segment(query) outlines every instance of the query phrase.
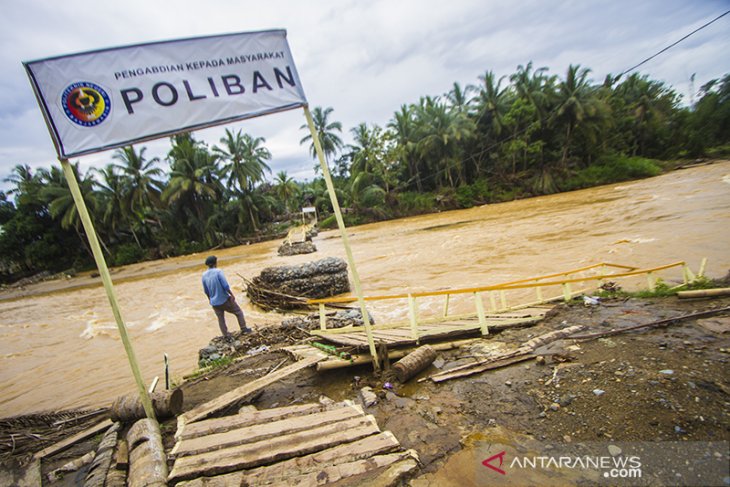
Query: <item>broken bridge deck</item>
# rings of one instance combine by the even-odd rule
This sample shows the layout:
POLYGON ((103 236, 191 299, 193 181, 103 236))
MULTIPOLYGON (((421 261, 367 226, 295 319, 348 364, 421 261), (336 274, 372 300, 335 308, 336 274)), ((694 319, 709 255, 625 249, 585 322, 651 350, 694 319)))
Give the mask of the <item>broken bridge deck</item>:
MULTIPOLYGON (((485 315, 485 322, 481 323, 477 317, 471 317, 463 319, 446 318, 440 321, 432 323, 419 323, 416 329, 409 324, 393 325, 375 325, 371 327, 373 338, 376 344, 381 343, 389 347, 403 347, 416 345, 425 342, 437 342, 475 334, 481 332, 484 323, 489 331, 494 331, 512 327, 526 326, 541 321, 554 306, 550 305, 542 305, 527 308, 496 313, 489 313, 485 315)), ((321 339, 338 345, 364 348, 368 348, 368 339, 363 326, 321 330, 312 330, 311 334, 321 339)))

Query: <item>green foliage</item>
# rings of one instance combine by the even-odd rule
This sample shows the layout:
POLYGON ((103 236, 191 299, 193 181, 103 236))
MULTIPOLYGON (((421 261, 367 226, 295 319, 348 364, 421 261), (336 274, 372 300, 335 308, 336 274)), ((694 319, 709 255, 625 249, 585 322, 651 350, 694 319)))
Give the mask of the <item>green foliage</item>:
POLYGON ((201 360, 198 365, 199 365, 199 369, 193 373, 189 379, 194 379, 201 376, 206 374, 214 370, 225 367, 233 363, 233 359, 229 356, 224 356, 214 360, 201 360))
POLYGON ((604 157, 597 163, 577 171, 566 181, 562 185, 565 190, 573 190, 622 181, 637 179, 655 176, 662 172, 661 168, 653 161, 645 158, 614 155, 604 157))
POLYGON ((145 258, 145 251, 137 245, 130 243, 119 245, 115 250, 114 255, 114 265, 119 266, 125 265, 141 261, 145 258))
MULTIPOLYGON (((403 103, 383 127, 364 122, 351 129, 353 144, 346 146, 341 137, 343 129, 332 108, 312 108, 313 121, 328 163, 334 163, 334 187, 347 225, 503 201, 652 176, 680 164, 656 160, 730 155, 730 73, 703 85, 692 107, 680 107, 680 96, 669 86, 636 73, 621 79, 608 75, 603 83, 593 83, 586 68, 571 64, 565 73, 549 76, 547 67, 535 67, 529 62, 507 77, 498 78, 487 69, 475 85, 452 84, 443 96, 423 96, 413 103, 403 103)), ((146 159, 144 147, 127 147, 115 151, 105 168, 81 174, 77 162, 72 166, 110 262, 119 265, 153 257, 178 255, 275 235, 281 230, 274 222, 290 220, 302 205, 317 207, 323 229, 336 227, 330 199, 322 176, 301 184, 281 171, 270 181, 272 155, 263 138, 229 129, 212 149, 189 134, 174 135, 166 158, 170 171, 163 172, 157 158, 146 159)), ((57 167, 36 170, 19 163, 5 180, 12 187, 0 197, 0 268, 21 274, 93 265, 86 238, 62 171, 57 167)), ((315 157, 313 139, 306 124, 301 142, 315 157)))

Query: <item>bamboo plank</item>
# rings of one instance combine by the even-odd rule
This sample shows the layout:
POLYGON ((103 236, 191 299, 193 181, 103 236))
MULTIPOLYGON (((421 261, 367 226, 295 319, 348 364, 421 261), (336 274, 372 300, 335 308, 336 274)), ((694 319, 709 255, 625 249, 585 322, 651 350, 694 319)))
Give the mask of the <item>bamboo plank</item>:
MULTIPOLYGON (((206 435, 218 433, 241 427, 278 420, 290 417, 301 416, 324 410, 325 406, 318 403, 309 403, 311 404, 296 405, 264 410, 248 411, 244 411, 234 415, 204 420, 187 425, 178 439, 188 439, 206 435)), ((347 403, 336 403, 337 406, 344 407, 347 403)))
POLYGON ((310 429, 314 425, 320 426, 348 420, 358 416, 365 416, 364 412, 359 406, 351 405, 338 409, 310 414, 305 416, 292 417, 262 424, 256 424, 219 433, 182 440, 176 444, 171 454, 179 457, 199 454, 243 444, 259 442, 274 437, 291 434, 310 429))
POLYGON ((283 479, 295 472, 300 473, 307 473, 315 471, 326 465, 335 465, 368 458, 372 456, 389 452, 401 446, 391 432, 387 431, 379 434, 374 435, 349 443, 345 443, 322 451, 245 471, 241 471, 212 477, 202 477, 177 484, 178 487, 227 487, 231 485, 285 485, 283 479))
POLYGON ((367 437, 379 432, 379 428, 373 416, 364 416, 345 421, 313 428, 303 432, 249 444, 241 445, 192 456, 178 458, 168 479, 170 483, 206 475, 216 475, 240 469, 247 469, 323 450, 343 443, 347 443, 367 437))
POLYGON ((197 407, 185 413, 178 417, 178 429, 181 429, 186 424, 203 419, 225 408, 251 394, 298 371, 311 366, 324 359, 323 357, 311 357, 290 365, 272 373, 248 383, 197 407))
POLYGON ((34 459, 41 459, 58 453, 66 449, 79 442, 87 439, 110 427, 114 424, 109 418, 97 424, 72 436, 54 444, 32 455, 34 459))
POLYGON ((513 357, 496 360, 492 362, 484 364, 475 363, 474 365, 454 372, 450 371, 429 377, 432 381, 437 383, 486 371, 507 366, 534 358, 534 355, 530 354, 524 354, 513 357))

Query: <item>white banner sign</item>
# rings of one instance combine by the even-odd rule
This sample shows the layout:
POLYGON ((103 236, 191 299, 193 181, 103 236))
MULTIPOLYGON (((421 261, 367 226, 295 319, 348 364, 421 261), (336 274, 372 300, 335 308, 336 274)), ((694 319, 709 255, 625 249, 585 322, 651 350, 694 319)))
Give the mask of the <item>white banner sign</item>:
POLYGON ((65 158, 102 151, 186 131, 296 108, 307 103, 287 42, 285 29, 261 32, 233 34, 137 45, 77 54, 24 63, 60 157, 65 158))

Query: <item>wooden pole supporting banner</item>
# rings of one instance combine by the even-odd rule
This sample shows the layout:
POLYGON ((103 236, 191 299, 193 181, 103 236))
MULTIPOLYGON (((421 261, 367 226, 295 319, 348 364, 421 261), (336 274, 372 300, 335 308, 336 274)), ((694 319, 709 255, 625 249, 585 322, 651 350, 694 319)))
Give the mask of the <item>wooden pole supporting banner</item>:
POLYGON ((154 410, 138 365, 131 341, 128 335, 126 326, 122 318, 109 271, 107 266, 91 219, 81 193, 73 168, 67 159, 60 159, 63 171, 85 231, 95 261, 107 295, 132 371, 138 390, 141 403, 148 418, 155 420, 154 410))
POLYGON ((360 307, 374 369, 381 370, 377 359, 377 351, 375 346, 370 322, 362 290, 361 283, 349 242, 347 232, 341 212, 330 173, 326 162, 317 131, 308 106, 304 104, 303 109, 323 174, 343 243, 345 249, 349 267, 352 274, 355 292, 360 307))

